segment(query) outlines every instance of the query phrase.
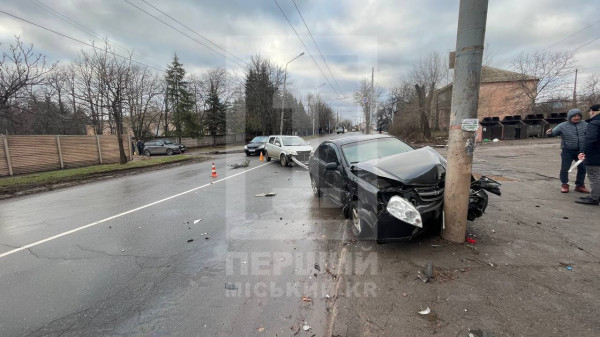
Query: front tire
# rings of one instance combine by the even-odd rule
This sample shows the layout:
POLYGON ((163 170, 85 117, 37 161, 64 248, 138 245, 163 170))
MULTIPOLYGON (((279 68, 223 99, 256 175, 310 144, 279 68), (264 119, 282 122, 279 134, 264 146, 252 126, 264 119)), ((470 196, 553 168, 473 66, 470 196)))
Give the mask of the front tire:
POLYGON ((370 230, 366 224, 364 220, 361 219, 359 211, 357 202, 356 201, 351 204, 349 213, 350 217, 350 222, 353 235, 357 238, 364 238, 368 236, 370 232, 370 230))
POLYGON ((151 153, 149 149, 147 149, 143 151, 143 153, 145 156, 150 157, 151 153))
POLYGON ((265 149, 264 153, 264 157, 265 156, 267 161, 269 162, 271 161, 271 157, 269 156, 267 151, 265 149))
POLYGON ((173 150, 169 148, 169 149, 166 150, 166 154, 170 156, 173 154, 173 150))
POLYGON ((311 175, 310 177, 311 181, 311 185, 313 192, 314 195, 318 198, 322 197, 322 193, 318 184, 317 180, 311 175))
POLYGON ((283 167, 284 167, 288 166, 288 162, 287 158, 285 154, 281 154, 280 158, 280 162, 283 167))

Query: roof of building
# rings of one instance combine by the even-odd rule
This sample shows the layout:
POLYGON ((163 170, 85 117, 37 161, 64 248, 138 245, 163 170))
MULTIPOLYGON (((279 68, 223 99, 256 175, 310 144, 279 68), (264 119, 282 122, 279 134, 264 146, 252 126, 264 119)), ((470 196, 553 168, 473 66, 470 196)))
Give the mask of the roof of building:
MULTIPOLYGON (((481 73, 481 83, 507 82, 519 80, 539 80, 532 76, 519 74, 519 73, 501 69, 487 66, 482 66, 481 73)), ((449 84, 439 89, 441 91, 452 87, 452 83, 449 84)))

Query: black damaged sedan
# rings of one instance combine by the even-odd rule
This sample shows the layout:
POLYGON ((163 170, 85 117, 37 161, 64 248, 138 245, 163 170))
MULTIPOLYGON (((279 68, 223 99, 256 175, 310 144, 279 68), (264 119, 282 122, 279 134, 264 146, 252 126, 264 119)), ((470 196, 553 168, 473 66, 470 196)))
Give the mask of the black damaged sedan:
MULTIPOLYGON (((441 226, 443 221, 444 182, 447 161, 436 151, 429 147, 415 149, 397 138, 385 135, 363 135, 335 139, 323 142, 309 159, 309 171, 313 192, 318 197, 326 197, 343 209, 345 215, 350 218, 354 235, 358 237, 371 238, 381 241, 411 238, 420 234, 429 228, 441 226)), ((472 180, 468 219, 472 220, 481 216, 487 207, 488 196, 484 189, 500 196, 499 183, 483 176, 480 180, 472 180)))

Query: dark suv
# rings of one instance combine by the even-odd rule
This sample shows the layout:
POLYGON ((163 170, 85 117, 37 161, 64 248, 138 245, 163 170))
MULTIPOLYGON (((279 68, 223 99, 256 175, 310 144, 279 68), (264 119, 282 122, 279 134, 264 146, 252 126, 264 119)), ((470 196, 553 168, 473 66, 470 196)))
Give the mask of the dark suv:
POLYGON ((186 150, 185 145, 179 144, 174 143, 169 140, 154 140, 152 141, 148 141, 144 143, 144 148, 143 153, 145 156, 149 156, 153 154, 162 154, 171 155, 175 153, 183 154, 186 150))

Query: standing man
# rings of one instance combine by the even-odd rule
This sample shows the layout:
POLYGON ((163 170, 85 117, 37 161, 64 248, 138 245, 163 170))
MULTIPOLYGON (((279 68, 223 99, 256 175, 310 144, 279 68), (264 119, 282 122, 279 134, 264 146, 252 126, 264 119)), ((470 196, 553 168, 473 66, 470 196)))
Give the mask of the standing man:
MULTIPOLYGON (((561 193, 565 193, 569 192, 568 175, 568 171, 573 161, 577 161, 579 153, 583 151, 584 140, 587 126, 587 122, 582 121, 582 112, 578 109, 571 109, 567 115, 567 121, 559 124, 555 128, 547 130, 546 134, 550 137, 557 136, 561 136, 561 167, 559 175, 561 182, 561 193)), ((577 167, 577 173, 575 183, 575 191, 583 193, 589 193, 584 184, 586 173, 586 166, 582 164, 577 167)))
POLYGON ((589 113, 591 118, 587 120, 588 124, 583 150, 583 153, 579 154, 579 159, 584 160, 587 168, 588 176, 591 186, 591 194, 587 197, 574 201, 577 203, 593 205, 600 205, 600 104, 597 104, 590 107, 589 113))
POLYGON ((141 139, 139 139, 137 144, 138 150, 138 155, 143 155, 144 144, 141 139))

